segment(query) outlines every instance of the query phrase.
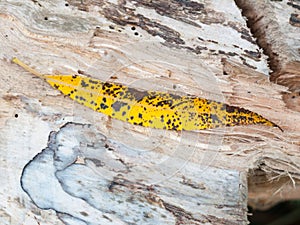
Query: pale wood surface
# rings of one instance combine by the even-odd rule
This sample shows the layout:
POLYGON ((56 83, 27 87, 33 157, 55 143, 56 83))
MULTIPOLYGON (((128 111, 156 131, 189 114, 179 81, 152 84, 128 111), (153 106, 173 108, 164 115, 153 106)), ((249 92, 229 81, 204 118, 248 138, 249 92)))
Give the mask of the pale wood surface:
POLYGON ((50 208, 60 212, 59 218, 65 222, 69 221, 72 225, 84 221, 90 224, 220 224, 239 224, 245 222, 246 187, 240 185, 246 182, 244 174, 234 170, 227 170, 204 166, 189 162, 187 158, 178 158, 184 153, 183 149, 178 149, 170 156, 154 151, 147 151, 143 149, 135 149, 121 144, 100 134, 93 126, 69 123, 57 132, 52 134, 47 148, 33 159, 25 168, 21 179, 23 188, 37 206, 43 209, 50 208))
MULTIPOLYGON (((270 77, 271 81, 288 87, 289 91, 281 93, 283 102, 287 108, 296 112, 300 112, 300 19, 300 2, 289 0, 278 1, 266 0, 259 1, 253 0, 238 0, 236 1, 241 8, 244 16, 248 17, 248 24, 251 28, 252 32, 257 39, 258 44, 263 47, 265 52, 269 57, 271 70, 270 77)), ((254 207, 263 209, 267 208, 278 200, 269 196, 274 196, 274 193, 280 192, 285 198, 300 198, 299 189, 285 184, 289 184, 293 176, 286 174, 282 176, 278 176, 274 185, 274 179, 272 178, 277 176, 267 169, 267 173, 261 173, 261 170, 257 173, 253 173, 253 177, 249 178, 249 204, 254 207)), ((295 123, 299 127, 300 121, 295 119, 295 123)), ((299 143, 299 138, 295 137, 295 143, 299 143)), ((282 174, 287 173, 283 169, 282 174)), ((289 164, 292 165, 291 161, 289 164)))
POLYGON ((259 1, 255 0, 237 0, 238 5, 242 8, 244 14, 248 19, 248 23, 259 44, 270 58, 270 66, 272 70, 270 77, 271 81, 289 87, 290 92, 283 94, 283 99, 288 108, 300 112, 300 32, 300 2, 291 0, 274 1, 270 0, 263 0, 259 1))
MULTIPOLYGON (((0 212, 2 224, 37 224, 95 224, 99 221, 122 223, 134 220, 152 224, 158 221, 170 224, 182 223, 189 224, 246 224, 247 173, 250 169, 250 179, 260 174, 253 169, 267 173, 275 188, 256 202, 256 198, 250 195, 253 206, 262 207, 271 205, 285 198, 294 198, 299 196, 300 155, 299 151, 300 141, 299 112, 287 108, 282 98, 282 92, 286 92, 287 88, 269 82, 266 57, 255 43, 239 10, 232 1, 206 1, 192 6, 173 2, 167 7, 162 0, 155 3, 143 1, 107 1, 101 5, 93 1, 73 2, 49 1, 0 1, 0 54, 1 76, 0 88, 1 160, 0 165, 2 186, 0 190, 0 212), (165 91, 181 94, 190 94, 224 102, 249 109, 260 114, 281 126, 285 130, 262 126, 249 126, 219 129, 197 132, 174 132, 143 128, 110 119, 106 116, 92 111, 66 98, 39 79, 10 62, 15 55, 42 73, 75 73, 80 70, 98 79, 122 83, 136 88, 165 91), (74 141, 61 142, 66 154, 61 161, 52 154, 65 153, 47 143, 51 130, 70 138, 74 141), (86 148, 87 143, 99 141, 99 135, 106 141, 114 143, 114 148, 105 150, 101 141, 98 146, 86 148), (123 176, 113 192, 106 188, 118 177, 118 173, 123 176), (107 203, 107 207, 100 206, 101 201, 93 201, 100 195, 107 203), (61 129, 67 122, 71 122, 72 129, 61 129), (142 216, 138 211, 140 203, 145 212, 142 216), (70 167, 63 167, 58 163, 66 163, 70 167), (93 124, 89 129, 84 128, 87 124, 93 124), (22 172, 22 182, 25 193, 20 184, 22 172), (288 179, 283 183, 279 178, 288 179), (78 132, 75 136, 70 130, 78 132), (99 155, 101 148, 104 155, 99 155)), ((50 140, 59 143, 52 135, 50 140)))

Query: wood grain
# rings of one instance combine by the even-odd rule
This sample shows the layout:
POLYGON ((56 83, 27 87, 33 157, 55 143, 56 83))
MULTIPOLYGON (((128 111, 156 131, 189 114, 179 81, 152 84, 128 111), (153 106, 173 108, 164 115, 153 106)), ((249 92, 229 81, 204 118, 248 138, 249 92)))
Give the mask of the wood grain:
POLYGON ((240 12, 233 1, 204 1, 200 3, 184 1, 171 1, 166 5, 165 1, 58 1, 0 1, 0 97, 0 132, 0 169, 6 172, 0 174, 3 184, 0 190, 0 216, 2 224, 66 224, 95 223, 97 219, 114 223, 126 223, 126 213, 114 214, 113 206, 119 202, 110 202, 107 207, 97 208, 88 203, 97 197, 110 196, 123 201, 128 197, 128 207, 137 213, 141 203, 149 210, 158 209, 142 216, 136 213, 130 218, 139 221, 144 219, 150 223, 168 220, 168 224, 246 224, 247 174, 251 190, 262 190, 257 198, 249 192, 249 204, 258 207, 268 207, 282 200, 299 196, 299 151, 300 129, 297 123, 300 119, 299 112, 288 107, 283 99, 283 93, 289 93, 287 88, 268 81, 269 68, 265 56, 257 45, 240 12), (45 83, 10 62, 15 56, 44 74, 68 74, 83 73, 101 80, 118 82, 135 88, 193 95, 223 102, 245 108, 258 113, 281 126, 285 130, 262 126, 245 126, 194 132, 175 132, 139 127, 115 120, 86 108, 64 97, 45 83), (47 140, 55 140, 51 134, 63 133, 67 138, 75 131, 83 134, 63 143, 68 154, 62 162, 69 162, 70 170, 59 171, 58 166, 50 163, 60 161, 54 156, 55 152, 47 140), (90 152, 84 150, 88 141, 96 142, 97 134, 113 141, 118 148, 104 151, 110 156, 106 162, 112 163, 110 167, 101 166, 103 162, 95 145, 90 152), (99 189, 96 182, 108 182, 103 187, 113 183, 118 174, 123 175, 123 182, 114 193, 106 189, 99 189), (153 190, 144 189, 161 180, 154 178, 157 173, 163 180, 153 190), (95 175, 102 167, 104 174, 114 174, 105 179, 95 175), (72 129, 62 129, 67 122, 78 124, 72 129), (129 152, 146 156, 133 161, 129 152), (79 189, 80 181, 88 192, 86 198, 79 189), (92 124, 91 129, 77 128, 88 124, 92 124), (21 175, 27 184, 19 185, 21 175), (173 162, 171 170, 167 170, 169 164, 162 162, 173 162), (71 204, 75 202, 80 204, 75 210, 71 204), (268 185, 261 185, 267 180, 273 181, 268 185), (209 186, 213 193, 202 189, 209 186), (266 178, 259 182, 255 177, 266 178), (160 168, 164 168, 164 173, 158 173, 160 168), (76 149, 84 154, 76 155, 76 149), (123 170, 124 162, 129 169, 123 170), (187 196, 194 196, 191 202, 187 196), (59 183, 59 179, 69 183, 59 183), (43 201, 42 206, 36 199, 43 201), (269 187, 275 184, 275 190, 269 187), (230 193, 236 193, 235 199, 230 193), (141 163, 148 160, 148 164, 141 163))

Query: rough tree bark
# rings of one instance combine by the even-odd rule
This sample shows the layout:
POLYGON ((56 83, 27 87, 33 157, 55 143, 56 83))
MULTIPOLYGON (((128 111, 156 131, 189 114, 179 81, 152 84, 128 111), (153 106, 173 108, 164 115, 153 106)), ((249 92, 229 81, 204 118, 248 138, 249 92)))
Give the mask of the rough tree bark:
MULTIPOLYGON (((266 56, 256 43, 235 1, 147 1, 143 0, 129 1, 17 1, 4 1, 0 1, 0 62, 1 68, 0 97, 0 119, 1 127, 0 152, 1 184, 0 218, 1 224, 207 224, 247 224, 247 203, 254 207, 265 208, 285 199, 300 198, 300 145, 299 108, 292 104, 300 99, 298 95, 299 54, 293 55, 294 66, 290 76, 274 67, 274 77, 280 77, 282 86, 269 81, 269 69, 266 56), (156 90, 185 95, 189 94, 223 102, 248 109, 258 113, 282 127, 284 132, 276 128, 257 125, 189 132, 168 131, 144 128, 111 119, 74 102, 10 61, 15 56, 44 74, 67 74, 84 73, 101 80, 120 83, 144 90, 156 90), (286 77, 293 77, 292 81, 284 81, 286 77)), ((242 1, 236 1, 244 11, 250 8, 242 1)), ((279 56, 278 61, 285 65, 291 65, 285 60, 279 56)), ((271 46, 275 35, 270 30, 271 46)), ((299 44, 299 39, 287 37, 299 44)), ((272 4, 267 0, 263 4, 272 4)))

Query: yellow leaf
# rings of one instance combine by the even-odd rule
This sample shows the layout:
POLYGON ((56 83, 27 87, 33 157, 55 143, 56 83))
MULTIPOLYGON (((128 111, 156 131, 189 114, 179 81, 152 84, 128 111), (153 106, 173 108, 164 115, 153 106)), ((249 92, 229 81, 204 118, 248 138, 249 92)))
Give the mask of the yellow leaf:
POLYGON ((121 120, 136 125, 147 127, 171 130, 199 130, 215 128, 225 126, 245 125, 254 124, 263 124, 268 126, 277 127, 282 130, 280 127, 258 114, 245 109, 202 98, 186 96, 182 96, 156 91, 143 91, 128 87, 120 84, 104 82, 81 75, 44 75, 39 73, 16 58, 13 58, 13 62, 19 65, 28 71, 45 80, 53 87, 77 102, 94 110, 105 114, 113 118, 121 120))

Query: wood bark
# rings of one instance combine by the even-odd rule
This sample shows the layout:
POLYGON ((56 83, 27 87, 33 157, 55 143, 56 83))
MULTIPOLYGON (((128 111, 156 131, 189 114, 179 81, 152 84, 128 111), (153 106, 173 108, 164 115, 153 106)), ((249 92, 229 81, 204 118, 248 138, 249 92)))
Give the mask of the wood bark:
POLYGON ((247 202, 254 207, 265 208, 285 199, 300 198, 300 158, 300 114, 295 107, 289 107, 284 98, 292 92, 286 87, 270 82, 268 78, 269 70, 266 56, 256 43, 246 23, 234 1, 92 1, 0 1, 0 64, 2 69, 0 73, 0 116, 1 130, 0 149, 1 186, 0 217, 1 224, 189 224, 247 224, 247 202), (35 77, 11 62, 12 57, 19 58, 43 74, 70 74, 83 73, 100 80, 125 84, 138 89, 163 91, 183 95, 194 95, 245 108, 258 113, 282 127, 283 133, 278 128, 256 125, 189 132, 181 132, 150 129, 114 120, 80 105, 65 97, 42 80, 35 77))

